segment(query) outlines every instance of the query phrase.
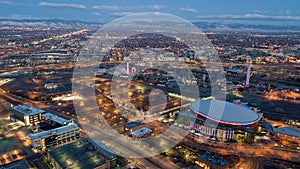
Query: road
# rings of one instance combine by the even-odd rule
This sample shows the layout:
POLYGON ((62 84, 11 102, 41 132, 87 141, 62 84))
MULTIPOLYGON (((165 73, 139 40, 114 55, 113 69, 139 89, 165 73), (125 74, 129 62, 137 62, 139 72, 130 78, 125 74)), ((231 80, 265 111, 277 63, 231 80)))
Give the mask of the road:
POLYGON ((184 140, 183 144, 186 146, 203 150, 214 151, 212 152, 217 152, 224 155, 236 155, 250 158, 257 157, 275 158, 278 159, 299 162, 299 155, 300 151, 294 150, 283 149, 279 149, 270 145, 263 145, 259 146, 257 145, 242 145, 233 143, 229 144, 217 143, 204 143, 198 138, 193 137, 192 135, 188 135, 184 140))

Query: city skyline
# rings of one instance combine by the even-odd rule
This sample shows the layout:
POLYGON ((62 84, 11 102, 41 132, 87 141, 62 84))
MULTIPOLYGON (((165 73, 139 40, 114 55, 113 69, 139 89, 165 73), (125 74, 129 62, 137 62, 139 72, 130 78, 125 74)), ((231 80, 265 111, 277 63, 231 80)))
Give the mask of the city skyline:
POLYGON ((131 14, 145 12, 159 12, 172 14, 183 18, 191 22, 202 21, 225 22, 238 22, 261 23, 265 23, 265 21, 276 24, 284 22, 291 25, 298 25, 300 20, 300 13, 298 9, 299 2, 295 0, 290 1, 290 3, 283 3, 279 0, 271 1, 258 1, 244 2, 233 0, 227 1, 228 3, 223 3, 219 0, 209 1, 190 1, 186 2, 176 1, 174 3, 170 3, 170 1, 148 1, 146 2, 134 0, 125 2, 113 0, 114 1, 94 1, 82 2, 78 0, 68 1, 23 1, 21 2, 13 0, 9 1, 0 1, 0 19, 55 19, 76 20, 92 22, 107 23, 117 18, 131 14))

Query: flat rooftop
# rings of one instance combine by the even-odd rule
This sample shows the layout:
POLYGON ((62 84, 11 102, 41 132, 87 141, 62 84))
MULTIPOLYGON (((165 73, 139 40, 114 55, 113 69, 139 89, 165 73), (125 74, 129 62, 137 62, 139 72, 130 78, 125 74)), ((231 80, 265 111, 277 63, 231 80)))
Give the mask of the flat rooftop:
POLYGON ((4 166, 0 167, 0 169, 30 169, 30 167, 28 163, 24 158, 23 160, 17 161, 4 166))
POLYGON ((197 114, 192 112, 184 111, 182 111, 178 113, 179 118, 180 116, 184 117, 188 117, 194 119, 198 118, 197 117, 197 114))
POLYGON ((138 137, 146 134, 152 132, 152 130, 146 127, 142 127, 144 128, 141 128, 135 131, 134 131, 130 133, 136 137, 138 137))
POLYGON ((43 110, 38 108, 31 105, 23 105, 19 106, 14 106, 12 109, 23 114, 25 115, 23 116, 30 116, 43 113, 46 111, 43 110))
POLYGON ((124 125, 125 128, 132 129, 133 128, 141 125, 145 123, 144 122, 139 120, 137 121, 131 122, 124 125))
POLYGON ((65 125, 69 123, 69 122, 73 122, 75 120, 73 119, 68 120, 58 116, 51 113, 46 113, 41 115, 43 116, 43 117, 47 119, 62 125, 65 125))
POLYGON ((91 139, 88 141, 92 144, 108 156, 117 156, 117 153, 115 152, 107 146, 100 141, 96 139, 91 139))
POLYGON ((228 161, 221 158, 222 157, 217 156, 210 152, 207 152, 203 154, 198 158, 200 158, 212 164, 217 165, 223 167, 227 165, 228 163, 228 161))
POLYGON ((74 142, 57 147, 53 148, 48 151, 51 156, 62 168, 67 169, 74 169, 91 168, 95 168, 104 164, 109 160, 110 160, 116 157, 115 156, 111 157, 112 156, 108 156, 104 153, 102 153, 106 151, 100 152, 98 151, 94 148, 93 143, 89 142, 85 143, 81 141, 78 141, 74 142))
POLYGON ((54 134, 59 133, 70 130, 74 129, 79 128, 77 124, 73 123, 75 124, 72 124, 64 126, 49 130, 40 132, 35 134, 31 134, 27 135, 29 136, 33 139, 45 138, 49 136, 54 134))
POLYGON ((277 128, 273 127, 273 131, 276 132, 287 135, 298 137, 300 137, 300 130, 292 127, 285 127, 277 128))
POLYGON ((50 130, 56 128, 63 126, 62 125, 55 123, 57 124, 50 123, 52 124, 45 122, 41 122, 39 123, 38 124, 38 131, 40 132, 50 130))

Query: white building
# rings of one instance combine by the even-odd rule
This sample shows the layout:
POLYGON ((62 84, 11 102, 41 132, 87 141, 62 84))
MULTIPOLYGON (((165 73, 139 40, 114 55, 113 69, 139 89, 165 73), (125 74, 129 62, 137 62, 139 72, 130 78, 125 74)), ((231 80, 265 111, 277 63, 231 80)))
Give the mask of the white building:
POLYGON ((14 121, 18 120, 23 122, 25 125, 26 126, 38 123, 41 121, 41 115, 45 113, 45 111, 31 105, 23 105, 19 106, 15 106, 12 108, 13 112, 13 113, 11 116, 11 120, 14 121))

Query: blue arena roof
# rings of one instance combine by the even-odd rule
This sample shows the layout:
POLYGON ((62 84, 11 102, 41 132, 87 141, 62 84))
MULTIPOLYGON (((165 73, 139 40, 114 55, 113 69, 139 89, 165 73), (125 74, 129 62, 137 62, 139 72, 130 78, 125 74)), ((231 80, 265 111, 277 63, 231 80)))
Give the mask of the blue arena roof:
POLYGON ((198 113, 198 114, 206 117, 207 118, 218 122, 227 123, 230 125, 248 125, 259 121, 261 119, 260 118, 259 114, 254 111, 251 110, 237 105, 229 102, 218 100, 200 100, 195 102, 191 103, 190 107, 192 111, 198 113))

